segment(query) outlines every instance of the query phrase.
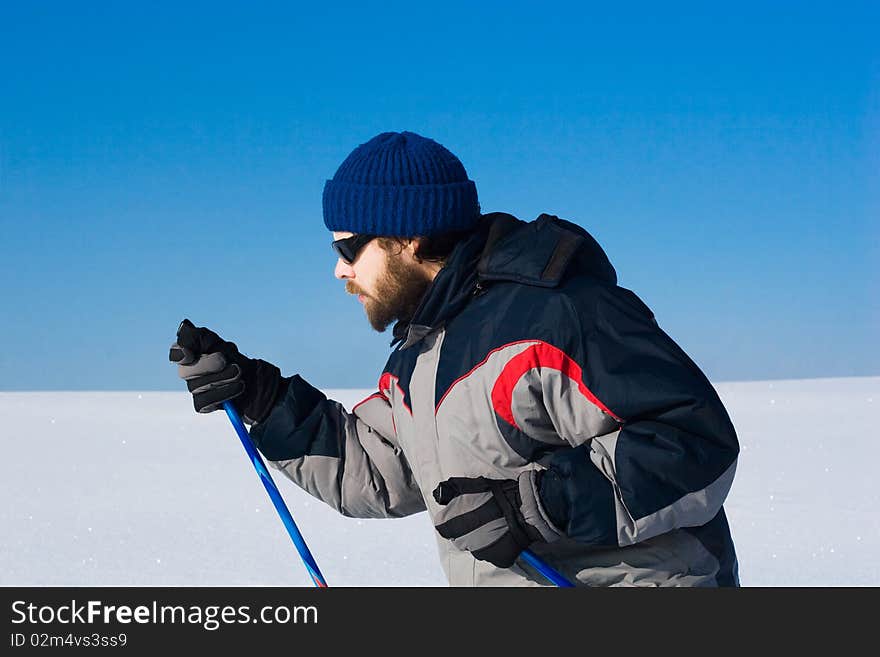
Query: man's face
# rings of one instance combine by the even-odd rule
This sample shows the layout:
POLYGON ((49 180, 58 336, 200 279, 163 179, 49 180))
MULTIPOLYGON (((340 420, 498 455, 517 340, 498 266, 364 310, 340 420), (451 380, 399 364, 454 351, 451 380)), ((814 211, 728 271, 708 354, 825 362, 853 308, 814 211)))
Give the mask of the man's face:
MULTIPOLYGON (((396 244, 384 249, 380 237, 367 243, 359 252, 356 259, 350 264, 338 258, 334 272, 335 277, 346 282, 345 288, 348 293, 358 295, 358 299, 364 306, 368 321, 376 331, 383 332, 392 323, 398 320, 410 320, 431 281, 430 276, 413 257, 413 245, 403 246, 396 244)), ((333 232, 333 239, 337 240, 352 236, 351 232, 333 232)))

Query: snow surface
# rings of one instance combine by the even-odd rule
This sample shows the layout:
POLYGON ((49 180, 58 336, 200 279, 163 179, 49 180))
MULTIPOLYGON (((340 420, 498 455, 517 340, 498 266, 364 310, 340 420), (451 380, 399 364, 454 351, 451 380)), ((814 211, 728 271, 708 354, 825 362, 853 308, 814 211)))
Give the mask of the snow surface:
MULTIPOLYGON (((102 585, 311 586, 310 579, 225 414, 197 415, 187 392, 0 392, 2 422, 0 585, 102 585)), ((716 386, 737 428, 742 450, 735 482, 726 506, 739 558, 742 583, 748 586, 880 586, 880 494, 873 475, 880 462, 880 377, 720 383, 716 386)), ((445 586, 431 525, 425 513, 401 519, 358 520, 343 517, 271 469, 274 478, 330 586, 445 586)), ((369 390, 327 390, 329 396, 352 408, 369 390)))

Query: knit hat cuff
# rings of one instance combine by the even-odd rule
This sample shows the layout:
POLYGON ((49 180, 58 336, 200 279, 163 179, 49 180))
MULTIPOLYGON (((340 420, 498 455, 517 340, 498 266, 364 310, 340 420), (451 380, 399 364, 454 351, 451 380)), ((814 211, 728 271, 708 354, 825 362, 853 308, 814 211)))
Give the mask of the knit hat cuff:
POLYGON ((327 228, 332 231, 345 231, 386 236, 413 237, 471 229, 478 220, 480 213, 475 184, 471 181, 433 185, 371 185, 328 180, 325 185, 323 195, 323 216, 327 228))

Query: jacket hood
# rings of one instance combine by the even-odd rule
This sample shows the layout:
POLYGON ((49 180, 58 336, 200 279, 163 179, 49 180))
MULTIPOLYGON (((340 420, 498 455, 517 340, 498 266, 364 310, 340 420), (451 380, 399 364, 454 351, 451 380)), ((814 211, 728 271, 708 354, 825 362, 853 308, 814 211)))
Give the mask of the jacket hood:
POLYGON ((394 327, 391 346, 403 341, 401 349, 410 347, 462 310, 473 297, 494 282, 505 281, 534 286, 553 288, 572 275, 586 275, 610 285, 618 283, 616 273, 603 249, 584 228, 552 215, 542 214, 532 222, 525 222, 507 213, 484 214, 474 234, 455 247, 447 262, 430 285, 410 322, 398 322, 394 327))

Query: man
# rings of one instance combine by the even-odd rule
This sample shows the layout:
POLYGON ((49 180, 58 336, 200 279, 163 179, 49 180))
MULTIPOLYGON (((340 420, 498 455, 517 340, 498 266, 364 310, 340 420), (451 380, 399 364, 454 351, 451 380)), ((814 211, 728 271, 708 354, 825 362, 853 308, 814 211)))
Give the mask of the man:
POLYGON ((600 246, 583 228, 547 214, 528 224, 504 213, 481 215, 475 186, 459 160, 440 144, 410 132, 381 134, 354 150, 325 185, 322 210, 338 256, 335 274, 363 305, 371 326, 381 332, 394 322, 392 351, 375 393, 348 411, 296 375, 284 378, 275 365, 246 357, 215 333, 183 320, 171 352, 200 412, 214 411, 231 398, 252 427, 251 436, 263 455, 301 487, 344 514, 357 517, 396 517, 427 510, 435 526, 442 564, 451 585, 545 585, 549 583, 518 555, 527 548, 577 585, 738 586, 737 561, 722 504, 733 481, 739 447, 734 428, 712 385, 686 354, 658 326, 650 309, 632 292, 617 285, 616 273, 600 246))

